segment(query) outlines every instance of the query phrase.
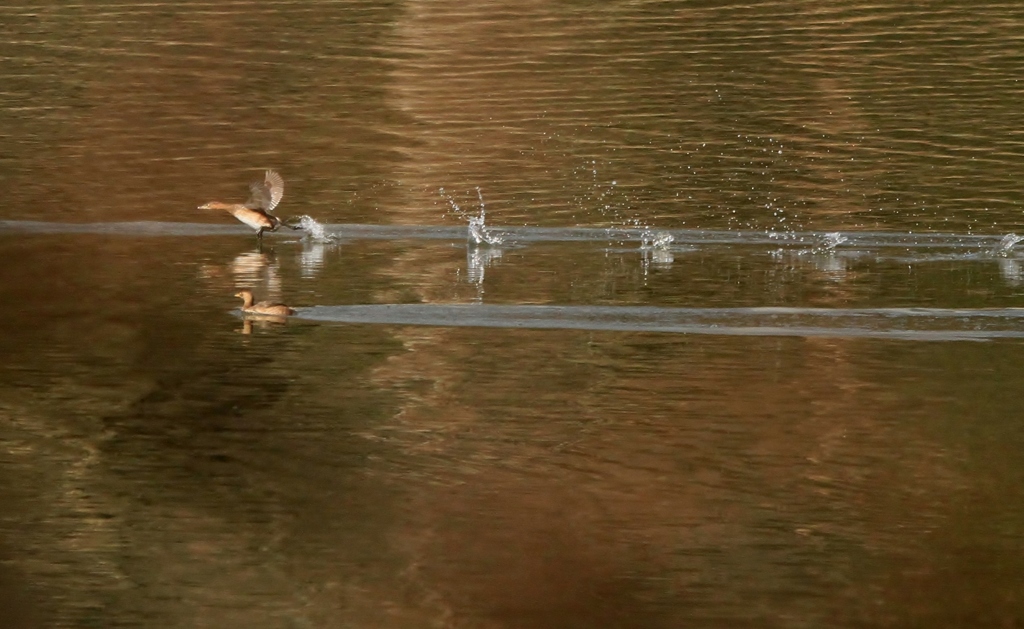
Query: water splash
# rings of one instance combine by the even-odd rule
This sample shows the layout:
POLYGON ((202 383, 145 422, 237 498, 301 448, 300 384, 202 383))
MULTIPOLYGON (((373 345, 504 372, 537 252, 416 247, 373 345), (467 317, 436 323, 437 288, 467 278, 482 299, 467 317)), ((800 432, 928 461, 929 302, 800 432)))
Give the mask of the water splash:
POLYGON ((305 231, 307 239, 315 243, 319 243, 328 244, 337 242, 337 235, 327 232, 323 224, 319 222, 307 215, 302 215, 299 219, 299 227, 305 231))
POLYGON ((449 194, 445 190, 442 186, 439 190, 439 193, 443 199, 445 199, 454 214, 462 219, 465 214, 454 198, 449 194))
POLYGON ((631 210, 631 200, 625 188, 619 186, 619 181, 604 171, 606 164, 590 158, 572 169, 573 186, 580 186, 579 191, 574 194, 570 203, 575 211, 588 214, 596 210, 610 223, 615 227, 622 227, 633 223, 635 227, 639 221, 631 210))
POLYGON ((307 233, 303 241, 303 249, 299 256, 299 260, 302 276, 306 278, 316 277, 323 268, 325 261, 327 250, 338 242, 338 235, 327 231, 324 225, 307 215, 302 215, 299 220, 299 226, 307 233))
POLYGON ((822 235, 818 237, 818 241, 809 249, 798 251, 796 255, 827 256, 835 255, 838 246, 850 240, 839 232, 830 232, 822 235))
POLYGON ((640 248, 643 254, 642 264, 645 278, 648 274, 650 267, 665 269, 669 268, 674 262, 674 256, 669 248, 676 238, 670 233, 648 230, 644 230, 641 235, 641 244, 640 248))
POLYGON ((1001 240, 992 250, 992 255, 1007 258, 1017 243, 1021 242, 1024 238, 1013 233, 1008 233, 1001 240))
POLYGON ((813 254, 831 254, 835 252, 838 246, 850 240, 839 232, 832 232, 824 234, 820 241, 809 251, 813 254))
POLYGON ((481 189, 477 186, 476 190, 479 201, 479 211, 477 215, 471 215, 461 207, 451 195, 446 193, 444 188, 439 188, 439 192, 446 200, 451 208, 453 214, 467 221, 467 240, 476 245, 489 245, 494 246, 502 244, 505 239, 503 235, 486 227, 486 209, 481 189))
POLYGON ((642 262, 643 273, 646 281, 651 267, 662 269, 669 269, 674 262, 674 256, 670 247, 676 238, 670 233, 662 231, 644 230, 641 235, 641 244, 640 249, 643 255, 642 262))
MULTIPOLYGON (((816 235, 817 241, 811 248, 797 251, 792 254, 794 260, 799 260, 801 265, 808 264, 834 282, 843 282, 847 277, 850 260, 860 254, 852 252, 841 254, 837 252, 839 245, 848 242, 849 238, 838 232, 833 232, 824 234, 816 235)), ((785 256, 781 249, 778 255, 773 253, 773 257, 785 256)))
POLYGON ((641 235, 641 249, 646 250, 667 250, 671 244, 675 241, 675 237, 671 233, 663 231, 644 230, 641 235))

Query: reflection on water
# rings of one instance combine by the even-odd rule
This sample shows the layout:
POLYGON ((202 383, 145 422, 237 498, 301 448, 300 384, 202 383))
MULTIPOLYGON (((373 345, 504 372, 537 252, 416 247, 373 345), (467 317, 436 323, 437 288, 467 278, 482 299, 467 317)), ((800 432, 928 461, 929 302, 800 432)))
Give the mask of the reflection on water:
POLYGON ((481 246, 473 244, 468 246, 466 255, 467 263, 467 270, 466 281, 482 288, 484 282, 486 269, 501 259, 503 253, 503 249, 493 246, 481 246))
POLYGON ((227 264, 204 264, 199 268, 198 277, 210 285, 221 287, 226 291, 229 286, 236 289, 247 289, 268 295, 270 299, 280 299, 282 287, 279 263, 274 254, 260 250, 240 253, 227 264))
POLYGON ((312 275, 301 260, 308 243, 281 240, 254 252, 246 236, 166 238, 162 250, 181 252, 181 264, 137 264, 153 246, 151 237, 78 234, 6 234, 0 244, 7 259, 49 264, 46 273, 16 283, 5 266, 0 299, 22 305, 10 322, 22 333, 0 339, 7 361, 0 396, 0 468, 7 477, 5 535, 16 542, 9 564, 31 586, 21 598, 72 626, 114 614, 123 620, 159 617, 174 627, 195 622, 277 627, 280 618, 328 626, 339 617, 384 626, 456 625, 487 617, 500 627, 617 618, 621 626, 677 626, 712 612, 734 623, 795 614, 811 619, 840 616, 843 624, 901 615, 908 605, 938 615, 975 606, 918 594, 957 580, 968 565, 981 577, 980 606, 998 610, 1018 568, 1012 561, 976 568, 1024 517, 1005 497, 1017 495, 1021 445, 1016 358, 1022 312, 998 265, 1015 258, 962 258, 953 266, 894 264, 873 255, 848 259, 848 274, 832 278, 799 243, 782 263, 772 254, 777 242, 691 246, 680 261, 648 275, 636 248, 610 249, 605 241, 536 241, 505 250, 469 244, 457 233, 450 241, 354 239, 312 275), (235 316, 234 286, 256 282, 262 297, 273 279, 299 314, 288 322, 235 316), (475 287, 478 304, 450 305, 469 259, 499 252, 501 264, 475 287), (102 310, 76 300, 57 312, 46 293, 69 279, 102 310), (428 263, 420 275, 388 274, 411 256, 428 263), (880 588, 888 593, 867 616, 858 602, 880 588), (440 303, 393 305, 411 290, 440 303), (758 611, 737 602, 740 593, 759 598, 758 611))
POLYGON ((1019 625, 1024 433, 1020 426, 1020 204, 1020 8, 1012 3, 696 3, 232 2, 187 0, 173 5, 15 2, 0 7, 0 176, 6 193, 0 211, 0 479, 0 598, 8 626, 311 627, 811 627, 1019 625), (193 209, 272 168, 289 174, 283 212, 305 228, 253 243, 252 231, 193 209), (300 309, 288 322, 236 316, 239 287, 300 309))
POLYGON ((268 315, 259 315, 243 314, 242 319, 242 327, 239 332, 245 335, 252 335, 254 327, 261 330, 271 330, 276 326, 287 324, 288 317, 268 315))
POLYGON ((323 267, 328 245, 318 242, 312 242, 304 245, 300 257, 300 261, 303 277, 310 278, 314 278, 323 267))
POLYGON ((1000 272, 1003 279, 1010 285, 1016 287, 1021 286, 1024 282, 1024 269, 1019 260, 1006 258, 999 261, 1000 272))

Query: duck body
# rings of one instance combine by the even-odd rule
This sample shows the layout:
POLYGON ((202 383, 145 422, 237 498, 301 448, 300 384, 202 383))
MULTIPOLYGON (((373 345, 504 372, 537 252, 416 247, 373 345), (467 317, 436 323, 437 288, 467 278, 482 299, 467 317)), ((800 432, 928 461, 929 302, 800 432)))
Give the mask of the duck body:
POLYGON ((248 290, 242 290, 234 295, 243 299, 242 312, 247 314, 264 315, 279 317, 283 317, 295 314, 296 311, 284 304, 267 302, 254 302, 253 293, 248 290))
POLYGON ((257 231, 257 237, 262 238, 263 231, 276 231, 280 226, 285 225, 293 229, 300 229, 296 227, 287 225, 276 216, 259 209, 250 208, 243 204, 235 204, 216 202, 209 202, 199 207, 199 209, 206 209, 223 210, 234 216, 239 221, 257 231))
POLYGON ((275 231, 282 225, 296 230, 301 228, 287 224, 272 213, 283 197, 284 189, 283 178, 275 171, 267 169, 263 182, 257 181, 250 184, 250 198, 244 203, 226 203, 214 201, 202 205, 197 209, 214 210, 222 210, 228 212, 241 222, 257 231, 257 237, 261 239, 265 231, 275 231))

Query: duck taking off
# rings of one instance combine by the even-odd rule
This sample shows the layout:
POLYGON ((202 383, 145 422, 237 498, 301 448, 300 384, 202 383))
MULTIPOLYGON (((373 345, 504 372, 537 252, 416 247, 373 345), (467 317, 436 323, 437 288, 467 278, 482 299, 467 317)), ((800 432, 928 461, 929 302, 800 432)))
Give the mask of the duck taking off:
POLYGON ((219 202, 215 201, 202 205, 197 209, 225 210, 241 222, 257 230, 257 237, 261 240, 264 231, 276 231, 281 225, 296 230, 301 228, 287 224, 272 213, 282 199, 284 192, 284 182, 280 174, 273 170, 267 170, 263 182, 255 181, 250 184, 250 197, 244 204, 219 202))
POLYGON ((286 305, 278 303, 263 302, 253 303, 254 296, 250 290, 246 289, 238 292, 234 295, 243 299, 242 312, 246 314, 265 315, 279 317, 284 317, 290 315, 295 314, 295 311, 286 305))

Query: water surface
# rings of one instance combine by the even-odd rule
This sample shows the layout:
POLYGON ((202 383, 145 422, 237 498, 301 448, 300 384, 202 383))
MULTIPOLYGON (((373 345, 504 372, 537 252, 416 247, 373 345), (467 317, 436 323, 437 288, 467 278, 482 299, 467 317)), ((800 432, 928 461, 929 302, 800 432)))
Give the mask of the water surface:
POLYGON ((1019 583, 1024 532, 1021 338, 1024 253, 1020 251, 1021 8, 1007 3, 831 3, 785 0, 711 7, 686 2, 534 3, 211 2, 63 5, 23 2, 0 7, 0 260, 0 503, 0 595, 14 627, 714 627, 1013 626, 1024 622, 1019 583), (265 168, 278 168, 287 182, 280 214, 324 229, 319 239, 290 231, 257 239, 231 217, 194 209, 209 200, 240 201, 265 168), (288 323, 242 317, 233 294, 242 287, 299 310, 288 323))

